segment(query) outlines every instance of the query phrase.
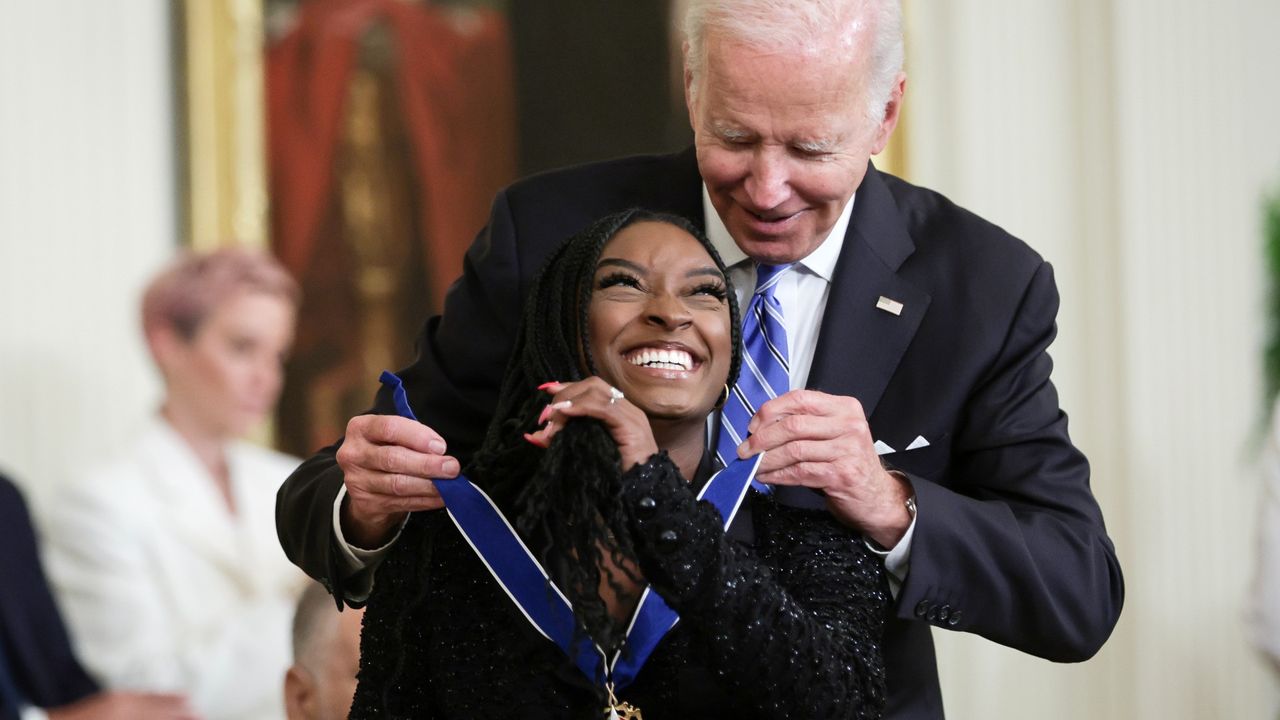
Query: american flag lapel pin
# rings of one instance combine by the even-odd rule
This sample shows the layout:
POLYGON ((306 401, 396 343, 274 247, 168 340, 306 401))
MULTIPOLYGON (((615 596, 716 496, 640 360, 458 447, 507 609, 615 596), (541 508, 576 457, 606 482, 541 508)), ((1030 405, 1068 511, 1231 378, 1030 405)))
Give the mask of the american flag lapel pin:
POLYGON ((896 316, 900 316, 904 308, 903 303, 880 295, 876 305, 878 309, 891 313, 896 316))

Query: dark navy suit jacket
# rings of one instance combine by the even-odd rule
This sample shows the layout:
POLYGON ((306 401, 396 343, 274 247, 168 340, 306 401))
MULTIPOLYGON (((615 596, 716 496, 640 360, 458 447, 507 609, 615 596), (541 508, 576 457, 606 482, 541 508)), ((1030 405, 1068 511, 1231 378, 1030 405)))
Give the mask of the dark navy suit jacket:
MULTIPOLYGON (((1053 384, 1047 348, 1055 336, 1058 296, 1050 266, 1024 243, 933 192, 869 168, 857 195, 826 308, 808 387, 860 400, 875 438, 898 450, 883 459, 911 477, 919 507, 909 566, 885 640, 890 719, 943 717, 931 627, 970 632, 1052 661, 1082 661, 1098 651, 1117 621, 1123 601, 1122 574, 1089 485, 1089 463, 1071 443, 1053 384), (900 315, 876 308, 880 296, 903 303, 900 315), (920 435, 928 447, 905 450, 920 435)), ((412 407, 464 457, 478 446, 493 408, 529 282, 556 244, 605 214, 635 206, 676 213, 702 226, 701 184, 692 150, 675 155, 628 158, 552 172, 520 181, 497 196, 490 220, 468 252, 463 277, 450 289, 443 314, 427 321, 419 341, 419 360, 402 371, 412 407)), ((342 597, 331 518, 342 477, 332 446, 307 461, 286 482, 279 493, 277 522, 283 546, 291 559, 342 597)), ((821 498, 807 489, 783 489, 778 496, 799 505, 821 505, 821 498)), ((377 398, 374 412, 394 412, 385 392, 377 398)))
POLYGON ((0 476, 0 645, 15 687, 27 704, 42 708, 53 708, 71 703, 98 692, 98 686, 76 659, 67 631, 40 564, 35 532, 24 501, 17 489, 7 478, 0 476))

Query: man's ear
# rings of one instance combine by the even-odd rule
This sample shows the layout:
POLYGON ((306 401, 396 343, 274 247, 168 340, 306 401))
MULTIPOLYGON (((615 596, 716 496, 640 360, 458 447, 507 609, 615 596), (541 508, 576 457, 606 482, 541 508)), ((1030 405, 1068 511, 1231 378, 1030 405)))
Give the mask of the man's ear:
POLYGON ((895 80, 889 101, 886 105, 884 115, 881 119, 873 145, 872 155, 882 152, 887 145, 891 136, 899 121, 902 102, 905 90, 906 77, 905 73, 900 72, 895 80))
POLYGON ((287 720, 310 720, 317 717, 318 689, 311 673, 295 663, 286 673, 284 684, 284 692, 287 720))

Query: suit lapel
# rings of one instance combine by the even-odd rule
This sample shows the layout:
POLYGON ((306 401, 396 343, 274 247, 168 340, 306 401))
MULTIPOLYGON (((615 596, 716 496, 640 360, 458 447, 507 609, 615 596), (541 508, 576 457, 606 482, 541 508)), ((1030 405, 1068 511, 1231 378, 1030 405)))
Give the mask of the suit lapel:
POLYGON ((900 277, 896 271, 915 248, 902 223, 895 202, 877 171, 871 166, 857 194, 849 227, 834 274, 807 387, 860 400, 866 416, 870 418, 926 312, 932 297, 900 277), (902 304, 898 315, 878 306, 882 299, 902 304))

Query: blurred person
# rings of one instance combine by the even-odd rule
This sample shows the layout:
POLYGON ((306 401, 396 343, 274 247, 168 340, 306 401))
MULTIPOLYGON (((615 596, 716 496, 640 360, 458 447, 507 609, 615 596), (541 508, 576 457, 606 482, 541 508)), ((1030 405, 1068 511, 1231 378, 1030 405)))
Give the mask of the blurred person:
POLYGON ((0 699, 0 720, 198 720, 182 695, 102 691, 78 660, 40 563, 36 534, 20 491, 8 478, 0 474, 0 589, 0 699))
POLYGON ((317 583, 311 583, 299 599, 292 627, 293 664, 286 673, 284 684, 285 704, 288 720, 335 720, 348 717, 356 687, 356 676, 359 670, 362 609, 346 609, 339 612, 325 588, 317 583))
POLYGON ((290 457, 238 440, 270 414, 281 387, 282 363, 293 339, 298 290, 291 276, 268 254, 244 249, 223 249, 208 254, 186 254, 152 280, 142 301, 142 323, 148 347, 164 381, 165 393, 160 409, 121 457, 67 484, 50 504, 49 569, 87 666, 110 688, 186 693, 197 711, 207 719, 276 720, 284 716, 278 681, 289 665, 289 627, 302 579, 279 550, 272 523, 273 492, 295 461, 290 457))
POLYGON ((871 162, 895 130, 906 86, 900 3, 892 0, 696 0, 687 14, 684 81, 694 147, 678 154, 617 159, 533 176, 500 192, 441 313, 425 322, 416 362, 399 373, 420 424, 396 416, 391 393, 381 390, 370 413, 350 420, 343 440, 315 454, 282 486, 277 514, 281 540, 291 558, 346 602, 360 605, 377 586, 377 563, 394 547, 408 512, 441 507, 434 478, 453 478, 475 453, 502 394, 500 384, 531 278, 560 241, 603 215, 636 205, 683 216, 703 228, 725 260, 743 306, 765 307, 785 330, 787 354, 747 350, 767 367, 785 366, 785 380, 764 388, 755 373, 743 373, 712 432, 720 461, 763 454, 759 479, 773 488, 779 502, 826 510, 876 543, 895 597, 883 644, 889 695, 886 718, 943 718, 933 632, 966 632, 1051 661, 1080 662, 1096 654, 1115 628, 1125 598, 1122 572, 1090 483, 1090 464, 1073 442, 1050 374, 1059 298, 1052 266, 1021 240, 936 193, 881 172, 871 162), (763 272, 778 273, 770 298, 752 289, 763 272))

